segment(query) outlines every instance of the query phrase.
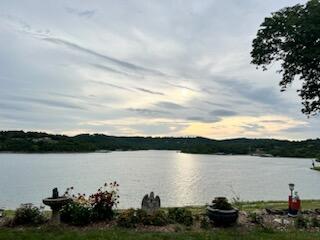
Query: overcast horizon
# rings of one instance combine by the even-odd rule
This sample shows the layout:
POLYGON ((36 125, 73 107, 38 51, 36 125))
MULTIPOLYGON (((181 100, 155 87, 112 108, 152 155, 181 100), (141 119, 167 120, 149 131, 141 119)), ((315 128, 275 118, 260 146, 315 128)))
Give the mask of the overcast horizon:
POLYGON ((213 0, 191 1, 61 1, 25 1, 5 0, 0 2, 0 130, 44 131, 50 133, 72 135, 84 133, 100 133, 119 136, 199 136, 217 139, 245 137, 250 138, 271 138, 297 140, 320 137, 320 115, 308 118, 301 113, 301 100, 296 91, 298 84, 294 84, 285 92, 280 92, 279 82, 282 76, 276 72, 280 67, 276 63, 266 72, 250 64, 251 43, 263 19, 281 8, 307 2, 295 0, 245 0, 241 1, 231 0, 221 1, 213 0))

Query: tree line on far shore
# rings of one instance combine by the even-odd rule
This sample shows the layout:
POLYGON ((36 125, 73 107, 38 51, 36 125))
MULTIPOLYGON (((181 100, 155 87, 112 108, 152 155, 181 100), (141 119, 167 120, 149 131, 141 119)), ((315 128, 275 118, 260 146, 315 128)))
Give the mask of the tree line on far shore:
POLYGON ((0 131, 0 152, 16 152, 39 153, 62 152, 83 152, 106 151, 152 150, 174 150, 181 151, 185 153, 204 154, 251 154, 265 156, 267 153, 273 156, 288 157, 295 157, 320 158, 320 139, 298 141, 294 141, 270 139, 253 139, 243 138, 223 140, 216 140, 200 137, 127 137, 111 136, 100 134, 82 134, 71 137, 63 135, 57 135, 38 132, 10 131, 0 131))

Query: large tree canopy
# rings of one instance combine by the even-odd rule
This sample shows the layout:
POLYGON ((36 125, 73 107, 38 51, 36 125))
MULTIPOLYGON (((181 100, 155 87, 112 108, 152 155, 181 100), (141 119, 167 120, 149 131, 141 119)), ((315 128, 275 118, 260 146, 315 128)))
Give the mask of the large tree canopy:
POLYGON ((263 70, 266 70, 268 65, 274 62, 279 61, 281 65, 280 73, 282 74, 282 80, 280 81, 281 91, 283 91, 291 84, 294 79, 300 79, 302 84, 298 91, 302 101, 303 107, 302 112, 307 115, 312 115, 320 113, 320 0, 312 0, 303 5, 296 5, 292 7, 288 7, 271 14, 271 17, 267 17, 261 25, 256 37, 253 41, 253 49, 251 53, 252 59, 252 63, 262 67, 263 70))

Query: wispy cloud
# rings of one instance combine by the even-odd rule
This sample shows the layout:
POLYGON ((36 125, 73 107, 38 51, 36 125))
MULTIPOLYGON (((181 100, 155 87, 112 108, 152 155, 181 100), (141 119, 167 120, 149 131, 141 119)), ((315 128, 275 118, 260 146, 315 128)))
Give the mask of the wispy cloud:
POLYGON ((134 88, 136 89, 143 92, 155 95, 166 95, 164 93, 150 90, 143 88, 138 87, 134 88))
POLYGON ((164 111, 151 109, 135 108, 127 108, 128 111, 130 111, 138 113, 144 115, 163 115, 165 114, 166 115, 170 113, 168 111, 164 111))
POLYGON ((137 72, 141 72, 143 73, 157 75, 161 76, 165 76, 167 75, 157 70, 147 68, 128 62, 120 60, 102 53, 96 51, 89 48, 84 47, 76 43, 66 40, 58 38, 50 37, 44 37, 43 40, 46 41, 50 42, 54 44, 66 47, 70 49, 74 50, 94 56, 115 64, 126 69, 137 72))
POLYGON ((93 80, 90 81, 90 82, 101 85, 110 86, 108 87, 116 88, 121 90, 130 91, 128 92, 133 92, 135 91, 129 88, 124 87, 119 85, 109 83, 101 81, 93 80))
POLYGON ((214 116, 219 117, 234 116, 237 115, 237 112, 229 110, 222 109, 218 109, 218 110, 211 111, 210 114, 210 115, 214 116))
POLYGON ((96 12, 96 10, 80 10, 75 8, 67 7, 65 8, 68 13, 74 14, 80 17, 84 17, 89 18, 93 17, 96 12))
POLYGON ((167 109, 178 110, 184 109, 187 108, 181 105, 176 103, 166 101, 162 101, 155 104, 155 105, 159 107, 167 109))

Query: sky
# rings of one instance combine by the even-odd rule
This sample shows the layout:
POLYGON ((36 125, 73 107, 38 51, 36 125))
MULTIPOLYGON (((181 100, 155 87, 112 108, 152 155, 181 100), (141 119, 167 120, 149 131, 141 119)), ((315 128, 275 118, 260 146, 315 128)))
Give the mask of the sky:
POLYGON ((81 133, 102 133, 110 135, 145 136, 200 136, 218 139, 245 137, 254 138, 303 139, 320 137, 320 116, 315 116, 308 118, 301 113, 302 106, 296 91, 300 83, 295 83, 284 93, 280 92, 279 82, 282 76, 276 72, 280 67, 276 63, 266 72, 250 64, 251 43, 263 19, 281 8, 305 2, 296 0, 189 0, 147 0, 100 1, 48 0, 0 0, 0 130, 44 131, 72 136, 81 133))

